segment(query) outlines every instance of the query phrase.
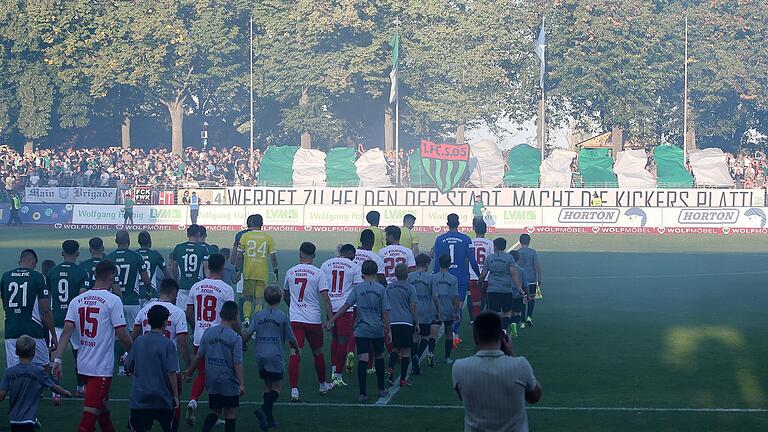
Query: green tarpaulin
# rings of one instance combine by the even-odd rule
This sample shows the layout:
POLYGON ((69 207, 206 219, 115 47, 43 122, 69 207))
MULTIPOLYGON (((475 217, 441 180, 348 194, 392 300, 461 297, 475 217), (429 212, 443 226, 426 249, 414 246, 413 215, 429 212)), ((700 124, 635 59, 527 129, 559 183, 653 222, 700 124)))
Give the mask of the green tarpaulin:
POLYGON ((291 186, 293 183, 293 165, 294 157, 299 148, 295 146, 275 146, 267 149, 262 158, 259 168, 259 186, 291 186))
POLYGON ((422 164, 420 153, 418 150, 409 156, 410 178, 410 184, 413 186, 435 186, 434 182, 428 175, 422 164))
POLYGON ((522 144, 514 147, 509 151, 508 158, 509 169, 504 176, 504 184, 508 186, 535 187, 539 186, 541 158, 541 150, 530 146, 526 144, 522 144))
POLYGON ((356 187, 359 183, 359 177, 357 176, 355 162, 355 148, 344 147, 346 148, 335 148, 330 150, 326 156, 326 185, 336 187, 356 187))
POLYGON ((618 187, 617 177, 613 171, 613 159, 610 155, 610 149, 583 149, 579 152, 578 159, 578 163, 583 185, 583 187, 618 187))
POLYGON ((684 166, 683 161, 683 152, 681 148, 669 145, 660 145, 654 148, 654 161, 656 166, 658 187, 663 188, 689 188, 693 186, 693 177, 684 166))

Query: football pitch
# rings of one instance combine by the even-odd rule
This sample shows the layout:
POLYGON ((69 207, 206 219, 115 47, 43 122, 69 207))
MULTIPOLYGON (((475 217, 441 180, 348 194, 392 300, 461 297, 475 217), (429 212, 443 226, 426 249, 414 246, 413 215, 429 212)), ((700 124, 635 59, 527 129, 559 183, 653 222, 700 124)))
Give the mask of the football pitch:
MULTIPOLYGON (((523 330, 513 346, 530 361, 543 388, 543 399, 528 411, 531 431, 768 431, 768 283, 768 244, 763 236, 533 235, 533 246, 541 253, 544 299, 536 303, 535 327, 523 330)), ((337 388, 326 396, 320 396, 308 346, 303 353, 300 386, 303 403, 289 404, 287 374, 276 415, 279 431, 462 431, 463 409, 451 387, 450 367, 438 361, 435 369, 423 368, 421 376, 412 377, 412 387, 398 391, 389 400, 372 401, 366 406, 358 405, 355 375, 344 375, 349 387, 337 388)), ((88 258, 87 239, 95 235, 102 236, 109 251, 114 247, 112 231, 59 231, 37 228, 0 228, 0 268, 4 271, 14 268, 21 248, 35 248, 41 259, 60 261, 60 242, 71 237, 81 242, 81 259, 88 258)), ((298 243, 313 240, 321 251, 317 264, 330 257, 338 243, 354 241, 354 233, 274 233, 282 273, 298 261, 298 243)), ((48 399, 41 401, 39 415, 44 430, 74 431, 81 412, 81 401, 65 400, 62 407, 53 407, 48 399)), ((238 430, 258 430, 253 408, 262 398, 262 387, 250 353, 245 353, 247 391, 238 414, 238 430)), ((111 391, 113 419, 119 431, 127 425, 130 378, 115 377, 111 391)), ((166 256, 174 244, 184 241, 183 232, 153 232, 154 247, 166 256)), ((473 354, 472 334, 465 321, 461 334, 465 342, 453 354, 454 359, 473 354)), ((208 242, 230 248, 233 232, 210 232, 208 242)), ((65 355, 65 388, 74 387, 70 353, 65 355)), ((0 430, 7 425, 7 401, 0 404, 0 430)), ((434 235, 420 234, 422 251, 430 248, 434 235)), ((375 395, 375 377, 369 377, 369 395, 375 395)), ((205 416, 205 404, 198 407, 198 418, 205 416)), ((436 359, 442 359, 442 343, 438 343, 436 359)), ((326 335, 326 361, 329 366, 328 339, 326 335)), ((199 425, 192 429, 183 424, 180 430, 199 430, 199 425)), ((185 385, 184 398, 189 396, 190 385, 185 385)))

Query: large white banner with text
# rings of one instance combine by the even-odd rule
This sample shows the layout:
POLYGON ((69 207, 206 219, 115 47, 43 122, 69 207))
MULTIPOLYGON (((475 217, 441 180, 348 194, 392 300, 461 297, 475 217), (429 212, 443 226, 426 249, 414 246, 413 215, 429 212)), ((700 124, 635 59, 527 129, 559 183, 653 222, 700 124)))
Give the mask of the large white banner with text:
POLYGON ((117 188, 85 187, 25 187, 25 195, 22 202, 31 203, 50 203, 73 204, 89 203, 96 204, 112 204, 116 203, 117 197, 117 188))

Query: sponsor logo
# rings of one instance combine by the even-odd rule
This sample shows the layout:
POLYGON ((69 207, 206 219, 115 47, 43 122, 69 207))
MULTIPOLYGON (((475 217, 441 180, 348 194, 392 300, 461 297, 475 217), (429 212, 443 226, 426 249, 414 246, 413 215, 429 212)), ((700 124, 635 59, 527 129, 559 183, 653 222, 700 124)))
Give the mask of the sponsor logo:
POLYGON ((659 227, 658 229, 657 227, 657 232, 660 234, 664 234, 666 230, 664 227, 659 227))
POLYGON ((726 235, 730 233, 730 228, 728 227, 723 227, 722 230, 723 234, 727 234, 726 235))
POLYGON ((526 228, 526 231, 530 234, 534 233, 536 231, 536 227, 532 226, 526 228))
POLYGON ((640 227, 645 227, 647 223, 647 216, 645 211, 640 208, 634 207, 625 211, 624 214, 626 216, 632 221, 639 224, 640 227))
POLYGON ((562 208, 558 217, 558 222, 568 224, 578 223, 589 224, 603 224, 607 223, 612 224, 617 222, 620 214, 620 209, 616 208, 593 208, 585 207, 583 208, 562 208))
POLYGON ((758 224, 760 228, 765 227, 766 223, 766 214, 762 209, 758 208, 751 208, 746 210, 744 214, 751 221, 758 224))
POLYGON ((737 209, 727 208, 725 209, 682 209, 679 214, 678 222, 681 224, 733 224, 737 222, 740 211, 737 209))

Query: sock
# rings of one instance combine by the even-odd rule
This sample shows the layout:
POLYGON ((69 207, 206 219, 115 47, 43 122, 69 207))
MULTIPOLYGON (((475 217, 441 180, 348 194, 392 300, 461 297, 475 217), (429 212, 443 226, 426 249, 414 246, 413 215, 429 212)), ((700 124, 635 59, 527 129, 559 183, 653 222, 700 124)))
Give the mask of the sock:
POLYGON ((407 376, 407 372, 410 364, 410 357, 408 356, 404 356, 401 360, 401 365, 400 378, 401 380, 405 380, 407 376))
POLYGON ((385 389, 384 377, 385 367, 383 358, 375 358, 375 367, 377 378, 378 387, 381 391, 385 389))
POLYGON ((273 413, 273 409, 274 403, 279 399, 279 393, 273 390, 272 391, 264 393, 264 403, 262 404, 262 408, 268 421, 274 421, 273 413))
POLYGON ((504 330, 509 328, 510 324, 512 321, 511 317, 503 316, 502 319, 502 329, 504 330))
POLYGON ((325 368, 326 366, 324 356, 322 352, 314 356, 314 363, 316 372, 318 379, 321 384, 327 382, 326 372, 325 368))
POLYGON ((205 384, 205 377, 204 372, 198 369, 198 374, 195 380, 192 385, 191 394, 190 398, 193 400, 198 400, 203 392, 205 384))
POLYGON ((95 430, 95 426, 98 419, 97 415, 87 411, 83 411, 80 422, 79 421, 77 432, 91 432, 95 430))
POLYGON ((532 300, 529 300, 527 307, 527 314, 526 318, 532 318, 535 305, 535 300, 531 299, 532 300))
POLYGON ((363 396, 367 395, 366 386, 367 371, 368 361, 358 361, 357 374, 359 389, 359 395, 363 396))
POLYGON ((452 340, 446 339, 445 342, 445 358, 446 360, 450 358, 453 344, 452 340))
POLYGON ((299 358, 295 355, 290 355, 289 360, 289 365, 288 369, 291 388, 298 388, 299 372, 299 358))
POLYGON ((236 430, 236 419, 232 418, 234 419, 225 419, 224 431, 227 432, 235 432, 236 430))
POLYGON ((474 321, 474 318, 478 316, 481 312, 481 302, 476 302, 478 303, 473 303, 471 307, 471 312, 472 318, 474 321))
POLYGON ((98 421, 101 432, 115 432, 114 426, 111 420, 109 410, 101 413, 98 417, 98 421))
POLYGON ((430 338, 428 342, 429 353, 432 354, 434 353, 436 346, 436 339, 434 338, 430 338))
POLYGON ((333 361, 335 365, 335 372, 339 375, 343 373, 345 367, 347 351, 347 343, 341 343, 337 341, 336 344, 336 350, 335 357, 332 357, 333 361))
POLYGON ((459 310, 459 319, 453 323, 452 330, 454 334, 454 337, 458 337, 458 331, 460 327, 462 321, 463 315, 463 308, 462 308, 460 309, 459 310))
POLYGON ((354 335, 350 335, 349 338, 346 351, 348 352, 346 353, 355 352, 355 339, 354 335))
POLYGON ((246 317, 251 317, 251 314, 253 310, 253 303, 249 300, 244 300, 242 309, 243 311, 243 315, 246 317))
POLYGON ((419 343, 418 348, 413 352, 417 352, 416 356, 420 359, 424 352, 427 348, 429 341, 428 339, 424 338, 422 338, 419 343))
POLYGON ((388 369, 394 369, 395 366, 398 360, 399 356, 397 352, 394 351, 390 353, 388 364, 388 369))
POLYGON ((339 346, 336 340, 332 338, 330 346, 331 364, 331 369, 332 375, 336 375, 335 374, 338 369, 337 368, 337 356, 339 348, 339 346))
POLYGON ((373 359, 371 358, 370 357, 367 363, 367 369, 373 369, 373 359))
POLYGON ((473 312, 473 304, 471 294, 468 294, 466 298, 465 304, 466 304, 469 316, 470 322, 474 321, 475 316, 476 316, 473 312))
POLYGON ((215 425, 219 418, 216 414, 212 413, 210 413, 205 419, 203 424, 202 431, 205 432, 210 432, 215 425))

